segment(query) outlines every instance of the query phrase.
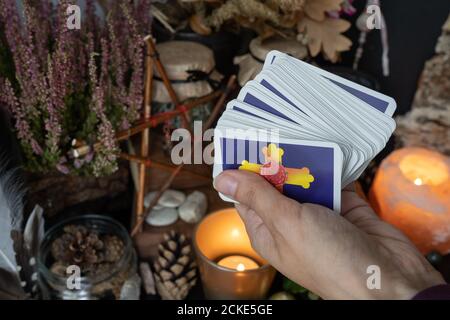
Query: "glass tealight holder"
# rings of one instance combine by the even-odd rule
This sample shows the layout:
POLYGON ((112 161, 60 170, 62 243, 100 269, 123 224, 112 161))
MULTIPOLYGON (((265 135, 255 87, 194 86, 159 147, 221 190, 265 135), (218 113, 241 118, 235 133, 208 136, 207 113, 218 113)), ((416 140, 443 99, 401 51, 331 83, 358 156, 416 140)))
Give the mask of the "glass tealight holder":
POLYGON ((206 298, 211 299, 265 299, 273 281, 276 271, 259 255, 252 248, 243 223, 235 208, 217 211, 207 215, 199 224, 196 229, 193 240, 198 262, 201 279, 206 298))

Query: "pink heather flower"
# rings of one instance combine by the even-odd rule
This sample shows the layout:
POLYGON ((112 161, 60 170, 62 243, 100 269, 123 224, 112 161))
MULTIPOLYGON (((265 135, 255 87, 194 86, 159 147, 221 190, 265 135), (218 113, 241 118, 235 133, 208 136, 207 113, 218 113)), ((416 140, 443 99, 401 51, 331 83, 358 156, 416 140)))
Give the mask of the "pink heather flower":
POLYGON ((327 13, 329 17, 337 19, 338 17, 339 19, 343 12, 345 14, 348 16, 351 16, 355 14, 356 12, 356 8, 354 8, 352 4, 354 0, 344 0, 342 4, 341 5, 341 10, 339 11, 328 11, 327 13))
POLYGON ((31 147, 35 154, 40 155, 42 154, 42 149, 34 138, 31 132, 29 124, 27 120, 27 116, 26 112, 23 107, 18 101, 16 97, 13 89, 9 80, 6 79, 0 87, 0 100, 8 106, 9 110, 15 119, 15 125, 17 132, 19 138, 23 144, 31 146, 31 147))
MULTIPOLYGON (((53 0, 42 0, 38 1, 24 0, 24 14, 22 20, 15 0, 0 0, 0 22, 3 26, 9 49, 12 53, 15 69, 15 77, 19 86, 16 96, 10 82, 0 78, 0 99, 8 108, 14 119, 17 135, 23 146, 37 155, 46 155, 46 159, 57 159, 70 148, 69 139, 63 134, 84 134, 84 139, 89 140, 96 136, 102 144, 101 151, 88 156, 82 161, 84 166, 89 165, 96 175, 109 172, 116 167, 118 147, 115 138, 115 129, 128 128, 139 116, 139 112, 142 106, 144 81, 144 54, 143 39, 150 27, 149 0, 121 1, 112 1, 112 8, 103 23, 95 14, 95 0, 86 0, 86 10, 83 15, 82 30, 69 30, 66 26, 66 9, 68 4, 76 1, 62 0, 53 5, 53 0), (85 114, 95 114, 97 121, 94 132, 85 132, 85 123, 79 119, 71 119, 66 116, 79 100, 85 114), (106 112, 115 112, 114 108, 121 108, 122 117, 111 122, 106 112)), ((70 172, 69 164, 58 162, 49 165, 63 172, 70 172)), ((50 162, 43 162, 43 166, 48 166, 50 162)), ((79 164, 70 163, 71 167, 79 164)))
POLYGON ((112 83, 111 93, 113 97, 118 103, 122 109, 124 114, 127 114, 127 88, 125 82, 125 74, 127 66, 124 56, 122 44, 116 36, 115 26, 117 26, 121 20, 109 15, 106 22, 107 24, 109 38, 112 51, 111 52, 111 69, 112 75, 114 79, 114 83, 112 83))
POLYGON ((99 127, 99 140, 101 141, 102 145, 106 152, 105 152, 107 160, 111 162, 115 161, 117 158, 116 154, 118 149, 117 150, 117 145, 115 139, 115 133, 110 122, 105 117, 99 127))
POLYGON ((97 32, 98 24, 98 17, 96 16, 95 9, 96 9, 94 0, 86 0, 86 5, 85 14, 86 18, 84 23, 86 24, 86 28, 91 31, 95 33, 97 32))
POLYGON ((31 143, 31 147, 33 151, 36 155, 41 155, 43 154, 43 150, 42 149, 38 143, 33 137, 30 142, 31 143))
MULTIPOLYGON (((23 61, 26 73, 26 81, 28 81, 30 85, 30 96, 35 98, 30 102, 32 106, 45 103, 45 90, 42 86, 42 79, 40 62, 38 58, 38 50, 35 46, 35 42, 37 42, 36 30, 40 29, 40 22, 33 7, 32 8, 26 0, 24 3, 24 11, 26 22, 26 26, 25 30, 26 34, 24 41, 24 51, 25 57, 23 57, 23 61)), ((36 118, 39 114, 35 114, 36 118)))
POLYGON ((109 70, 110 60, 108 44, 106 39, 102 38, 101 41, 101 49, 102 53, 101 62, 100 85, 107 86, 110 84, 108 82, 109 78, 109 70))
POLYGON ((88 65, 89 75, 89 79, 91 83, 92 88, 96 87, 98 83, 97 74, 97 70, 95 60, 95 56, 98 54, 94 52, 93 36, 92 34, 88 34, 88 51, 90 54, 88 65))
POLYGON ((67 165, 67 158, 64 156, 60 158, 58 164, 56 166, 57 170, 66 175, 70 173, 70 170, 67 165))
POLYGON ((73 163, 73 164, 76 169, 80 169, 83 166, 84 162, 83 160, 76 158, 73 163))
POLYGON ((120 129, 122 130, 126 130, 130 128, 130 124, 128 120, 125 117, 122 121, 121 126, 120 124, 120 129))
POLYGON ((115 132, 110 122, 107 118, 105 114, 104 105, 104 90, 99 86, 95 88, 93 99, 93 106, 92 106, 96 113, 99 120, 97 140, 101 142, 101 146, 97 152, 95 161, 97 166, 94 165, 94 175, 99 177, 102 173, 101 168, 110 167, 116 167, 116 164, 118 149, 117 143, 115 139, 115 132))
POLYGON ((152 21, 152 17, 150 13, 151 9, 151 1, 149 0, 142 0, 137 3, 135 11, 135 15, 138 26, 140 28, 139 33, 145 35, 149 34, 150 30, 149 26, 151 26, 152 21))
POLYGON ((132 121, 136 120, 139 115, 139 110, 141 109, 143 100, 143 76, 144 78, 143 69, 143 37, 139 34, 137 23, 131 15, 131 8, 123 2, 121 7, 127 22, 127 24, 130 34, 128 38, 130 42, 128 45, 128 53, 132 60, 132 66, 133 72, 130 85, 128 100, 129 108, 128 112, 129 114, 128 119, 132 121))
MULTIPOLYGON (((114 162, 118 159, 116 155, 118 150, 117 144, 115 138, 115 132, 111 123, 108 119, 105 112, 105 90, 104 86, 98 85, 94 87, 91 108, 95 113, 99 122, 98 129, 98 139, 101 143, 101 147, 98 152, 102 155, 103 161, 108 162, 114 162)), ((97 72, 95 64, 94 55, 92 53, 89 65, 91 80, 92 85, 96 85, 98 82, 96 75, 97 72)), ((104 44, 107 42, 103 42, 104 44)))
POLYGON ((69 168, 66 166, 60 163, 59 162, 56 166, 56 168, 57 170, 65 175, 68 175, 70 172, 69 168))
POLYGON ((47 61, 50 36, 50 27, 51 9, 48 0, 40 0, 42 1, 35 2, 31 5, 30 1, 23 1, 25 20, 26 18, 26 31, 31 39, 32 38, 35 44, 35 52, 39 67, 41 67, 45 65, 47 61))
POLYGON ((353 0, 345 0, 342 5, 342 10, 346 15, 351 16, 355 14, 356 12, 356 8, 351 4, 355 1, 353 0))
POLYGON ((87 163, 91 162, 93 160, 94 154, 93 152, 90 152, 85 156, 84 161, 87 163))
POLYGON ((5 30, 5 34, 13 59, 16 70, 16 78, 21 84, 21 91, 29 97, 33 97, 33 91, 31 88, 31 83, 27 77, 27 73, 25 67, 26 54, 24 51, 25 41, 16 4, 16 1, 12 0, 3 0, 2 4, 0 7, 0 16, 5 30))
POLYGON ((9 45, 9 48, 14 55, 19 53, 22 40, 22 36, 20 20, 15 0, 2 0, 0 8, 0 16, 3 21, 7 21, 9 23, 4 23, 5 30, 5 34, 9 45))
POLYGON ((46 133, 46 144, 51 151, 51 152, 56 154, 58 151, 58 144, 60 135, 62 131, 60 120, 60 115, 57 108, 58 102, 61 103, 62 99, 58 94, 58 75, 56 75, 53 67, 53 63, 49 58, 48 67, 48 79, 49 93, 46 106, 48 117, 44 121, 46 133))

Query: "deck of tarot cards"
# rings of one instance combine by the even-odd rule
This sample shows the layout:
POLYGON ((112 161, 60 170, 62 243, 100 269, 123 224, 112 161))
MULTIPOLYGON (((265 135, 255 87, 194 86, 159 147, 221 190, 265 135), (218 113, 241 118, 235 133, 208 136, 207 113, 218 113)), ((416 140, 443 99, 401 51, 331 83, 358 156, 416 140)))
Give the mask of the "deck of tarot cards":
MULTIPOLYGON (((214 178, 223 171, 232 169, 247 170, 261 175, 283 194, 300 202, 320 204, 338 212, 340 208, 341 189, 357 179, 369 163, 385 146, 395 128, 395 122, 392 117, 396 107, 394 99, 277 51, 272 51, 267 56, 263 69, 257 77, 242 88, 237 98, 229 102, 216 127, 214 139, 215 161, 213 174, 214 178)), ((232 201, 223 195, 223 200, 232 201)))

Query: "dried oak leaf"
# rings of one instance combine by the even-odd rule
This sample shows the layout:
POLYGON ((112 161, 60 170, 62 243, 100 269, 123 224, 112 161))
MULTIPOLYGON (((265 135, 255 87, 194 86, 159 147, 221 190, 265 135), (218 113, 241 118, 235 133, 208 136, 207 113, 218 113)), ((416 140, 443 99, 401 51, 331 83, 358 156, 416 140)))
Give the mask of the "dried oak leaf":
POLYGON ((191 29, 198 34, 205 36, 209 36, 212 32, 211 28, 205 24, 204 19, 204 17, 199 14, 193 14, 189 19, 189 24, 191 29))
POLYGON ((340 33, 344 32, 349 29, 351 24, 348 21, 340 19, 328 18, 322 21, 316 21, 305 16, 300 21, 297 27, 299 33, 306 33, 308 40, 308 46, 311 56, 316 57, 321 50, 329 60, 333 62, 337 61, 339 52, 346 51, 350 49, 352 41, 340 33))
POLYGON ((343 0, 308 0, 304 7, 304 12, 312 19, 319 21, 323 21, 326 17, 326 12, 331 11, 340 11, 343 0))

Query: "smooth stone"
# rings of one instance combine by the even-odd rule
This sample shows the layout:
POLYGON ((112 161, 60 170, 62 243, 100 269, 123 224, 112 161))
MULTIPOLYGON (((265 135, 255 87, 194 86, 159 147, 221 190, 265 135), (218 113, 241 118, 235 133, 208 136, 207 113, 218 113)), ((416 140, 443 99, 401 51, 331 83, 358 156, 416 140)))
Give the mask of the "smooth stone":
POLYGON ((205 194, 199 191, 195 191, 187 197, 185 202, 178 208, 179 215, 182 220, 188 223, 196 223, 200 221, 205 214, 207 209, 207 198, 205 194))
POLYGON ((169 189, 164 192, 160 198, 158 202, 161 206, 170 208, 174 208, 178 207, 185 201, 186 197, 184 193, 179 191, 169 189))
MULTIPOLYGON (((156 191, 154 191, 147 194, 144 199, 144 207, 147 208, 151 205, 150 204, 158 192, 156 191)), ((159 204, 159 200, 158 203, 152 208, 157 210, 162 208, 164 207, 159 204)))
POLYGON ((177 221, 178 217, 178 211, 174 208, 163 208, 159 209, 153 209, 148 216, 147 215, 146 221, 149 225, 156 226, 167 226, 177 221))

